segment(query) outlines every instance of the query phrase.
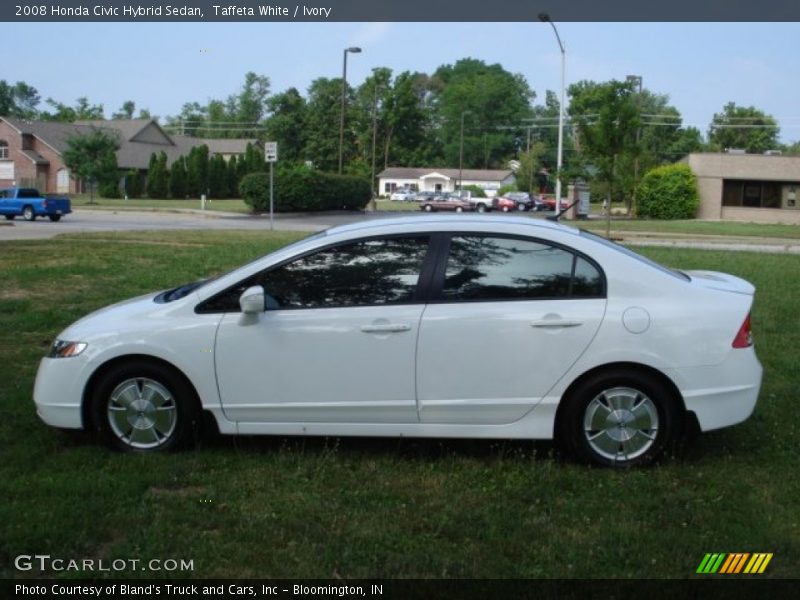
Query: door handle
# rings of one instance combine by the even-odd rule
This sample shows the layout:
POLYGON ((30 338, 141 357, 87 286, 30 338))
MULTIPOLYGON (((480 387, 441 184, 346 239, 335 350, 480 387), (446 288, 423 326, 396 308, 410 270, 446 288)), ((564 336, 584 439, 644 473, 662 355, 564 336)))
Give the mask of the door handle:
POLYGON ((411 325, 399 323, 396 324, 389 323, 385 324, 365 325, 360 327, 360 330, 365 333, 390 333, 410 331, 411 329, 411 325))
POLYGON ((538 328, 549 329, 568 328, 580 326, 584 323, 579 321, 559 320, 542 320, 540 321, 535 321, 530 323, 531 327, 538 328))

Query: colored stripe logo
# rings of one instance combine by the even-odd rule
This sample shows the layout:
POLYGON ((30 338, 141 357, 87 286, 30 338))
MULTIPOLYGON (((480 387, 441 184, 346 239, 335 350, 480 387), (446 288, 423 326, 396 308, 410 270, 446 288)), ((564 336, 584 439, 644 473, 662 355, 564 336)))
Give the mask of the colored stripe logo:
POLYGON ((704 557, 696 571, 699 574, 762 574, 773 557, 773 553, 707 553, 704 557))

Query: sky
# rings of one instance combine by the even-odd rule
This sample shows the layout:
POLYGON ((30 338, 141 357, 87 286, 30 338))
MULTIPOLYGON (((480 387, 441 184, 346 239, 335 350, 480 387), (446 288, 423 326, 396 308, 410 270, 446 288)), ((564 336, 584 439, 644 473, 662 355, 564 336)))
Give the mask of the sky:
MULTIPOLYGON (((4 25, 4 48, 13 50, 13 56, 6 52, 0 79, 33 85, 44 99, 50 97, 70 105, 84 95, 94 104, 103 104, 108 117, 129 99, 159 117, 178 114, 185 102, 224 98, 238 91, 248 70, 269 77, 273 94, 294 86, 304 94, 316 77, 341 77, 343 48, 358 45, 364 52, 348 57, 348 84, 357 85, 376 67, 390 67, 396 74, 406 70, 433 73, 439 66, 469 57, 500 64, 508 71, 522 74, 537 95, 536 103, 543 102, 546 90, 560 90, 560 51, 550 25, 540 23, 205 23, 21 23, 4 25)), ((640 74, 648 91, 668 95, 671 103, 683 114, 684 125, 697 127, 705 134, 714 113, 731 101, 763 110, 779 121, 782 142, 800 141, 800 23, 556 23, 566 49, 566 84, 586 79, 602 81, 640 74)))

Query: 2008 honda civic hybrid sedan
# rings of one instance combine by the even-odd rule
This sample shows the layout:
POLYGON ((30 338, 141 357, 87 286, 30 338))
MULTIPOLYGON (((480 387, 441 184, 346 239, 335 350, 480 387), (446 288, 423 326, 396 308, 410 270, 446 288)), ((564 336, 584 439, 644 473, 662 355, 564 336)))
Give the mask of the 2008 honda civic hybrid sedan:
POLYGON ((750 313, 755 288, 743 279, 717 272, 670 270, 593 234, 546 221, 504 216, 419 216, 346 225, 319 233, 219 277, 122 302, 89 315, 62 332, 39 367, 34 393, 38 415, 52 427, 92 429, 118 449, 144 452, 174 449, 191 441, 202 410, 211 415, 222 434, 247 434, 555 439, 577 459, 602 465, 627 467, 652 462, 688 425, 706 431, 739 423, 752 414, 763 374, 750 337, 750 313))

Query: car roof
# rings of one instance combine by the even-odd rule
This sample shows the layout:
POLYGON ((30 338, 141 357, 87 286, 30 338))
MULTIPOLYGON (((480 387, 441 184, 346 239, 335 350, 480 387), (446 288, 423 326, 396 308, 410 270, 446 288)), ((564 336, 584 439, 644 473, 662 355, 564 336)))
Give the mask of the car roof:
POLYGON ((548 220, 513 216, 485 215, 467 215, 463 214, 453 215, 437 215, 421 214, 417 216, 389 217, 337 226, 327 229, 323 232, 329 236, 359 232, 369 234, 373 232, 378 235, 383 230, 406 226, 423 228, 427 230, 440 226, 442 230, 457 230, 465 224, 486 226, 488 232, 499 226, 520 226, 529 227, 575 235, 579 235, 579 229, 548 220))

